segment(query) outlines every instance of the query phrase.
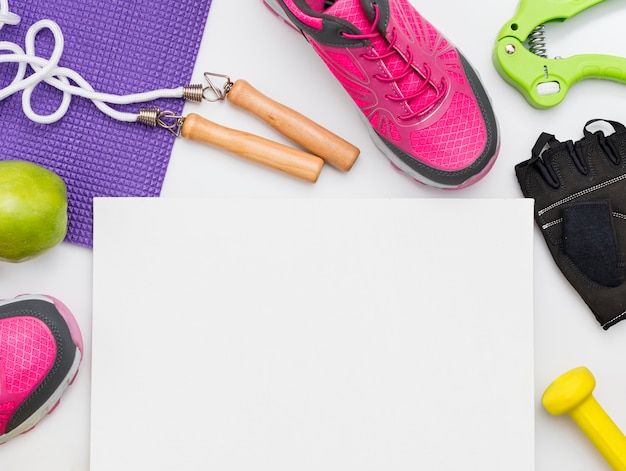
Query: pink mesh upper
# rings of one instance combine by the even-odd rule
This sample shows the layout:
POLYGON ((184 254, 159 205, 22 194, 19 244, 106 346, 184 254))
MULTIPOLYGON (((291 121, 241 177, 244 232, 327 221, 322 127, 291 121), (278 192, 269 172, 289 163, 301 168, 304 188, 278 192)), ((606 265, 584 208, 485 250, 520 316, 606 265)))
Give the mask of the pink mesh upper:
MULTIPOLYGON (((338 0, 323 13, 348 20, 364 33, 371 45, 360 48, 343 48, 320 45, 311 37, 310 42, 335 76, 342 84, 379 134, 416 159, 434 168, 450 171, 466 168, 479 158, 485 147, 488 137, 480 108, 465 75, 459 54, 452 44, 415 10, 407 0, 390 1, 390 20, 385 36, 376 33, 359 0, 338 0)), ((316 0, 317 9, 322 5, 316 0)))
POLYGON ((416 131, 411 134, 411 144, 413 148, 420 149, 421 155, 434 166, 442 168, 465 168, 474 161, 474 156, 479 155, 484 146, 484 127, 479 110, 473 101, 464 95, 457 93, 453 97, 452 104, 443 117, 431 126, 416 131))
POLYGON ((14 317, 0 320, 0 434, 4 433, 8 421, 15 410, 21 403, 38 385, 50 370, 56 358, 56 345, 53 335, 42 321, 31 317, 14 317))

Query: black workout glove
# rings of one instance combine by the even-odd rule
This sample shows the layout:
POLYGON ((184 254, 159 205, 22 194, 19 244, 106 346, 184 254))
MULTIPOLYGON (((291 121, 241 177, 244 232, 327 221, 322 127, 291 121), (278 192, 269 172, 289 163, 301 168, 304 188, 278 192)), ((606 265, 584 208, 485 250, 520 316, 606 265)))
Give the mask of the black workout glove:
POLYGON ((603 328, 607 329, 626 317, 626 127, 614 121, 592 120, 585 125, 583 138, 576 142, 559 142, 551 134, 542 133, 532 150, 532 158, 517 165, 515 171, 524 196, 535 200, 535 221, 540 228, 556 264, 587 304, 603 328), (609 130, 590 131, 599 126, 609 130))

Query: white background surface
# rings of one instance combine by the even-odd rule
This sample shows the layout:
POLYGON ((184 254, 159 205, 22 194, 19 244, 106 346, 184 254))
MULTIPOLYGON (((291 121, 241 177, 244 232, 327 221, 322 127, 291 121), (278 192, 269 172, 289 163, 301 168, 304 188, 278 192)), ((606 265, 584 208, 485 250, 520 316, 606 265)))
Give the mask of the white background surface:
MULTIPOLYGON (((163 190, 163 197, 236 196, 467 198, 499 198, 522 197, 513 172, 514 165, 530 157, 530 150, 541 131, 548 131, 563 140, 581 138, 584 122, 595 117, 626 122, 626 85, 592 79, 575 85, 561 106, 548 110, 533 109, 520 94, 498 76, 490 60, 497 32, 514 13, 517 5, 515 0, 465 2, 458 0, 431 2, 412 0, 417 9, 459 47, 478 70, 489 93, 500 124, 502 142, 500 156, 491 172, 478 184, 458 192, 446 192, 417 185, 394 171, 373 145, 349 98, 300 36, 277 20, 258 0, 214 0, 194 77, 199 82, 204 71, 227 73, 234 79, 245 78, 261 91, 311 117, 361 148, 362 155, 351 171, 344 175, 327 166, 314 186, 253 165, 218 151, 180 140, 176 143, 163 190)), ((540 404, 540 396, 551 381, 574 366, 587 365, 599 381, 595 396, 621 428, 626 431, 626 375, 622 360, 626 351, 626 323, 618 324, 605 333, 584 304, 555 267, 539 233, 535 229, 535 335, 536 467, 537 471, 608 471, 609 467, 569 419, 547 416, 540 404)), ((90 357, 89 349, 81 372, 58 409, 32 432, 0 447, 0 469, 8 470, 86 471, 88 464, 90 357)), ((56 295, 73 309, 83 329, 88 349, 91 337, 91 250, 65 244, 39 258, 21 265, 0 264, 0 296, 7 298, 23 292, 38 292, 56 295)), ((599 52, 626 56, 626 46, 621 35, 626 19, 626 1, 608 0, 564 24, 549 29, 556 39, 549 44, 549 55, 567 56, 574 53, 599 52)), ((188 105, 187 112, 197 112, 219 123, 278 140, 282 138, 266 125, 227 103, 188 105)))
POLYGON ((98 199, 95 204, 92 418, 91 471, 188 470, 330 471, 433 470, 527 471, 533 467, 533 365, 532 206, 529 200, 354 199, 160 199, 98 199), (177 257, 156 257, 175 246, 177 257), (119 428, 126 419, 138 426, 119 428), (477 265, 483 268, 482 276, 474 276, 477 265), (494 291, 484 297, 486 286, 494 291))

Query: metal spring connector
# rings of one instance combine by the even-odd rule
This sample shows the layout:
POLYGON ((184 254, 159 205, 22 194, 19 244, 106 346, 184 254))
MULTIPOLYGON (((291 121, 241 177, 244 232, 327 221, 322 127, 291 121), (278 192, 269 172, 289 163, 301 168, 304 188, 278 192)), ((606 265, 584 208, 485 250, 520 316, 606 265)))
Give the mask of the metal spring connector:
POLYGON ((204 95, 204 90, 202 84, 191 84, 183 87, 183 93, 182 97, 187 100, 192 101, 198 103, 202 102, 204 95))
POLYGON ((180 136, 181 129, 184 119, 184 117, 178 115, 171 111, 166 110, 161 112, 159 108, 141 108, 137 117, 136 121, 145 124, 155 127, 160 127, 169 131, 176 136, 180 136))
POLYGON ((159 108, 153 108, 141 108, 137 117, 137 122, 149 125, 155 127, 158 125, 158 121, 160 110, 159 108))
POLYGON ((233 83, 228 75, 205 72, 204 77, 207 82, 207 86, 203 86, 202 84, 190 84, 182 87, 182 98, 186 100, 198 103, 205 101, 212 102, 223 101, 232 87, 233 83), (220 80, 224 83, 218 84, 214 83, 213 79, 211 78, 220 80))

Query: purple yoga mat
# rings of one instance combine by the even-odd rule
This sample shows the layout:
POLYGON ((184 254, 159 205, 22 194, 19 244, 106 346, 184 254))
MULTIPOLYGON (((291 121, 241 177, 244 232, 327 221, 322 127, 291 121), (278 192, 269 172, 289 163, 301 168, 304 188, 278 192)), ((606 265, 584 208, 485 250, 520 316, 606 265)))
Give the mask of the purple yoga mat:
MULTIPOLYGON (((212 0, 182 0, 175 2, 167 0, 9 0, 10 11, 22 17, 19 26, 5 26, 0 31, 0 41, 11 41, 23 48, 26 32, 31 25, 42 19, 51 19, 59 23, 65 38, 65 47, 59 66, 73 69, 82 75, 97 91, 116 94, 129 94, 164 88, 173 88, 189 84, 212 0)), ((0 159, 20 159, 35 162, 56 172, 66 181, 69 195, 67 242, 90 247, 93 242, 93 220, 92 201, 94 197, 159 196, 175 137, 165 130, 136 123, 119 122, 103 114, 88 100, 74 96, 68 113, 58 122, 48 125, 33 123, 22 113, 21 92, 0 102, 0 159)), ((33 109, 40 114, 48 114, 57 109, 62 94, 43 83, 33 94, 33 109)), ((155 106, 181 114, 183 106, 182 100, 166 99, 139 105, 115 106, 117 110, 137 113, 140 107, 155 106)), ((36 50, 39 57, 48 57, 53 45, 53 36, 48 30, 37 35, 36 50)), ((15 75, 15 64, 0 64, 0 87, 6 87, 15 75)))

